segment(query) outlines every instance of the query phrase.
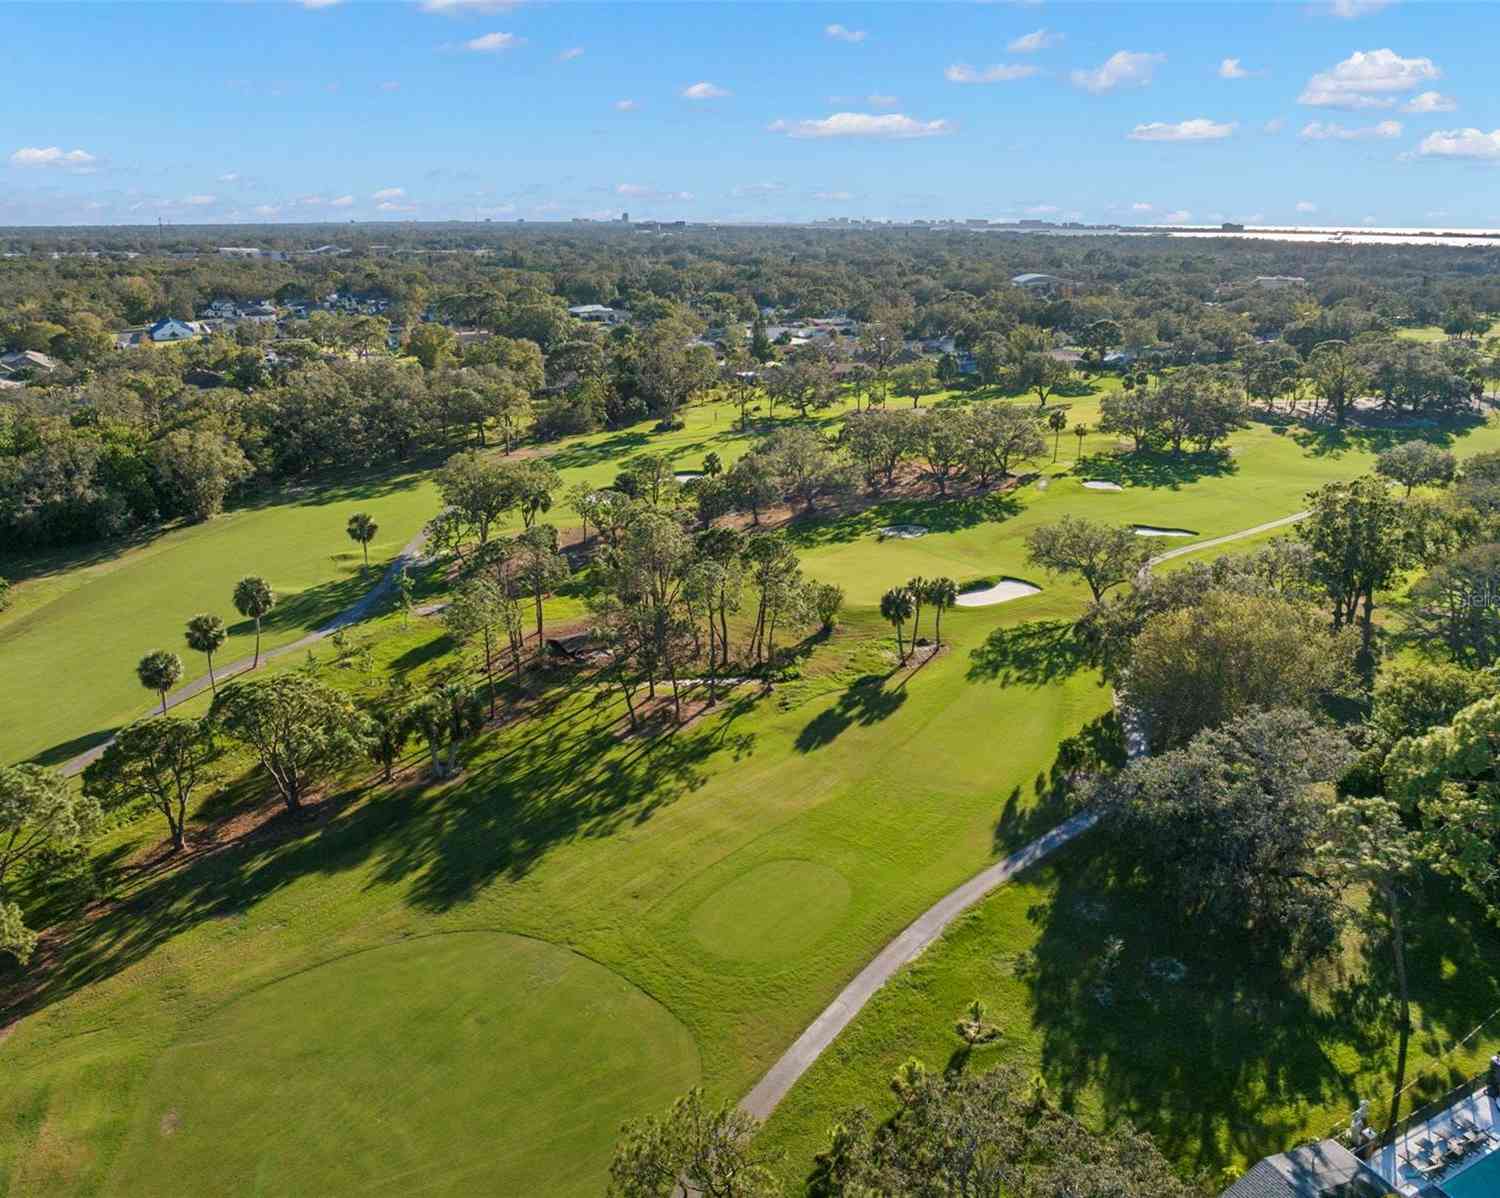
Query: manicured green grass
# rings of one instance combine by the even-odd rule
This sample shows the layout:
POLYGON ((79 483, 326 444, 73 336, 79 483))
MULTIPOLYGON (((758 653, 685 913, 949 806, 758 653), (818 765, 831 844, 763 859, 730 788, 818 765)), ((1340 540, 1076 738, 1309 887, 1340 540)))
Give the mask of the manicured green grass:
POLYGON ((184 646, 183 625, 196 612, 217 612, 231 627, 231 636, 215 659, 222 666, 253 652, 254 624, 239 617, 230 600, 235 581, 249 572, 266 576, 277 596, 277 606, 264 622, 263 649, 296 640, 359 597, 377 580, 384 565, 436 509, 435 491, 422 473, 406 473, 280 494, 264 504, 233 510, 205 524, 179 527, 119 552, 62 555, 22 564, 14 607, 0 615, 0 652, 16 694, 26 694, 25 707, 0 723, 0 761, 65 759, 151 707, 152 697, 135 679, 134 663, 152 649, 167 648, 182 655, 187 680, 205 673, 204 659, 184 646), (380 526, 366 570, 358 547, 345 534, 346 519, 356 511, 370 511, 380 526))
POLYGON ((121 1195, 292 1193, 408 1194, 413 1192, 584 1193, 598 1180, 592 1164, 609 1149, 621 1114, 653 1111, 696 1082, 699 1070, 693 1038, 660 1004, 604 967, 544 942, 487 931, 411 938, 341 958, 253 990, 203 1019, 188 1038, 162 1053, 149 1076, 106 1192, 121 1195), (564 1155, 550 1149, 563 1138, 578 1150, 564 1155))
MULTIPOLYGON (((842 628, 769 693, 742 687, 713 715, 656 742, 619 738, 622 705, 602 680, 548 691, 529 719, 484 734, 456 782, 378 787, 355 765, 336 817, 274 829, 176 872, 121 875, 118 864, 160 837, 150 821, 124 827, 103 844, 100 874, 114 902, 72 935, 39 1003, 2 1047, 8 1085, 0 1090, 0 1194, 130 1193, 174 1085, 161 1063, 234 1018, 259 1019, 244 997, 291 976, 431 932, 496 931, 537 939, 597 962, 608 978, 651 996, 688 1031, 712 1094, 738 1098, 872 955, 937 897, 1061 818, 1055 796, 1063 774, 1113 745, 1108 693, 1079 662, 1066 626, 1083 605, 1079 586, 1042 577, 1043 593, 996 607, 953 610, 942 623, 949 650, 911 673, 896 672, 891 634, 873 609, 878 594, 914 573, 1029 577, 1020 540, 1026 529, 1067 512, 1223 533, 1297 511, 1307 488, 1367 469, 1378 438, 1301 437, 1259 426, 1236 437, 1232 459, 1111 459, 1109 438, 1091 435, 1077 476, 1063 467, 1077 447, 1069 433, 1045 491, 1033 484, 998 498, 882 508, 792 527, 811 577, 842 582, 851 597, 842 628), (935 530, 919 541, 878 541, 875 529, 904 515, 935 530), (1090 492, 1078 484, 1086 476, 1118 477, 1123 492, 1090 492)), ((528 1192, 537 1160, 561 1158, 579 1171, 544 1192, 597 1194, 617 1118, 657 1101, 651 1087, 590 1122, 528 1124, 523 1097, 492 1095, 493 1192, 528 1192)), ((551 455, 568 481, 606 482, 629 452, 669 450, 689 469, 712 449, 728 461, 751 442, 731 429, 728 407, 690 409, 684 430, 658 437, 638 429, 574 439, 551 455)), ((370 1179, 416 1169, 432 1193, 473 1192, 445 1166, 454 1134, 413 1104, 397 1138, 358 1165, 370 1179)), ((434 621, 386 616, 354 634, 370 640, 378 675, 414 680, 453 659, 434 621)), ((434 1027, 431 1052, 451 1052, 450 1084, 457 1096, 487 1092, 495 1061, 434 1027)), ((415 1066, 373 1035, 349 1067, 373 1086, 399 1087, 415 1066)), ((815 1114, 882 1093, 884 1061, 846 1076, 836 1103, 814 1093, 815 1114)), ((529 1024, 558 1074, 581 1068, 565 1022, 529 1024)), ((560 975, 517 964, 539 1009, 577 1000, 560 975)), ((316 1056, 338 1029, 309 1009, 286 1033, 316 1056)), ((1021 918, 986 949, 992 970, 1041 934, 1021 918)), ((204 803, 195 823, 205 829, 239 811, 249 788, 239 783, 204 803)), ((322 1184, 269 1154, 268 1193, 322 1184)), ((190 1145, 162 1180, 188 1193, 204 1170, 190 1145)), ((280 522, 340 542, 345 513, 280 522)), ((256 1070, 236 1038, 219 1035, 223 1070, 256 1070)), ((352 1025, 363 1025, 366 985, 340 987, 352 1025)), ((412 486, 412 527, 436 507, 429 488, 412 486)), ((208 1124, 233 1122, 257 1089, 249 1085, 208 1124)), ((1500 443, 1488 427, 1455 441, 1462 453, 1500 443)), ((354 671, 321 646, 318 667, 350 682, 354 671)), ((932 1026, 942 1035, 959 1007, 943 996, 932 1026)), ((551 620, 577 610, 577 596, 548 604, 551 620)), ((1094 401, 1080 396, 1071 417, 1093 421, 1094 401)), ((1287 1043, 1304 1031, 1293 1011, 1279 1035, 1287 1043)), ((244 1151, 275 1153, 254 1133, 244 1151)), ((408 1018, 376 992, 392 1021, 408 1018)), ((853 1057, 836 1045, 828 1067, 853 1057)), ((326 1123, 307 1135, 334 1139, 326 1123)))
MULTIPOLYGON (((1237 1175, 1250 1161, 1342 1127, 1361 1098, 1370 1098, 1378 1119, 1388 1110, 1398 1035, 1388 944, 1351 933, 1341 960, 1292 982, 1251 962, 1244 945, 1214 943, 1161 908, 1144 883, 1123 881, 1107 844, 1094 832, 1055 861, 990 896, 881 991, 791 1092, 763 1131, 763 1147, 781 1153, 789 1192, 799 1194, 831 1124, 845 1111, 862 1104, 883 1118, 896 1109, 887 1082, 912 1055, 932 1069, 984 1069, 1003 1062, 1045 1080, 1050 1097, 1099 1128, 1127 1121, 1151 1131, 1165 1151, 1189 1172, 1237 1175), (977 996, 1003 1033, 999 1042, 966 1058, 953 1031, 953 1019, 977 996), (1119 941, 1117 963, 1106 967, 1106 944, 1119 941)), ((1477 1074, 1500 1041, 1499 1025, 1453 1052, 1451 1047, 1500 1007, 1500 980, 1494 969, 1500 938, 1481 914, 1450 892, 1412 898, 1408 935, 1415 1024, 1407 1080, 1419 1083, 1404 1109, 1444 1092, 1453 1081, 1477 1074)))
MULTIPOLYGON (((119 900, 74 936, 38 1010, 20 1023, 2 1049, 7 1079, 0 1105, 0 1194, 129 1193, 146 1168, 141 1155, 190 1069, 160 1063, 210 1037, 216 1069, 248 1077, 202 1120, 226 1128, 261 1087, 254 1039, 221 1034, 248 994, 272 995, 286 977, 429 932, 489 929, 534 937, 580 954, 659 1002, 691 1035, 712 1094, 742 1094, 858 967, 936 897, 1050 823, 1059 744, 1108 710, 1108 694, 1085 672, 1054 683, 1037 663, 1023 680, 1013 663, 972 659, 992 629, 1024 617, 997 607, 944 622, 954 648, 910 675, 891 675, 895 649, 879 623, 859 612, 809 660, 803 676, 766 694, 744 687, 713 716, 655 744, 617 739, 622 709, 612 690, 592 685, 552 694, 546 715, 482 737, 461 779, 444 786, 360 790, 336 819, 280 829, 182 870, 112 882, 114 863, 160 838, 149 820, 124 828, 102 846, 106 884, 119 900)), ((544 1126, 526 1123, 528 1095, 490 1089, 486 1145, 503 1173, 487 1192, 597 1194, 618 1120, 662 1094, 645 1070, 641 1088, 597 1118, 544 1126), (577 1181, 529 1189, 542 1158, 577 1163, 577 1181)), ((366 1176, 417 1168, 431 1193, 472 1194, 474 1186, 447 1170, 450 1107, 412 1105, 393 1143, 366 1153, 366 1176)), ((412 677, 443 664, 446 642, 432 621, 385 619, 374 628, 378 671, 412 677)), ((589 1067, 546 1010, 578 1001, 552 974, 517 963, 557 1074, 589 1067)), ((285 1035, 321 1071, 345 1049, 319 1049, 335 1031, 317 1001, 287 990, 285 1035)), ((375 1087, 401 1087, 412 1059, 373 1033, 347 1056, 349 1070, 375 1087)), ((491 1051, 456 1052, 446 1080, 458 1095, 480 1095, 509 1055, 501 1038, 491 1051)), ((244 1153, 264 1152, 266 1191, 290 1192, 323 1176, 293 1172, 253 1122, 244 1153)), ((387 998, 351 981, 336 998, 351 1025, 373 1029, 387 998)), ((159 1182, 189 1193, 207 1166, 188 1148, 178 1164, 157 1152, 159 1182)), ((239 810, 245 788, 206 801, 194 825, 203 829, 239 810)), ((185 1133, 207 1091, 195 1089, 175 1107, 185 1133)), ((455 987, 463 966, 434 971, 437 984, 455 987)), ((319 659, 331 678, 349 672, 323 651, 319 659)), ((335 1138, 327 1123, 306 1134, 335 1138)))

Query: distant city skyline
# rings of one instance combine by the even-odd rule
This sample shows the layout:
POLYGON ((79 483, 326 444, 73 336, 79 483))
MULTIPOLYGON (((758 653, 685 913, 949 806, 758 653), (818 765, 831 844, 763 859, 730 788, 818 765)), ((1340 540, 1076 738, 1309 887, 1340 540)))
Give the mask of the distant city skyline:
POLYGON ((65 0, 5 6, 13 46, 0 90, 0 225, 618 218, 771 223, 825 219, 1036 219, 1105 223, 1500 228, 1500 100, 1488 49, 1500 17, 1489 5, 1343 0, 1310 3, 598 4, 465 0, 78 4, 65 0))

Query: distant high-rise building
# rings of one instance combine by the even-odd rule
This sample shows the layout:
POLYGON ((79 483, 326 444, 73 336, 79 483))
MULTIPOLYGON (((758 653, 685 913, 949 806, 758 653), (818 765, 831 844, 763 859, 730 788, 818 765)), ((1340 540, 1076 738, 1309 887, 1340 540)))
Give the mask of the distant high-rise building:
POLYGON ((628 212, 623 212, 619 218, 621 223, 630 223, 630 216, 628 212))

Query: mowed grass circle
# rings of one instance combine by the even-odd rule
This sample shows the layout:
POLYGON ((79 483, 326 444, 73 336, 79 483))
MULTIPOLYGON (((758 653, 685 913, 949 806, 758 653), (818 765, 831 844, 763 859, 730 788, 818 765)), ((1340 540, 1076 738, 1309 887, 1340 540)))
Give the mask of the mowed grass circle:
POLYGON ((718 957, 749 961, 774 961, 798 957, 824 936, 842 918, 850 899, 850 886, 843 874, 830 867, 810 860, 790 859, 765 862, 714 891, 693 911, 689 922, 693 938, 718 957))
POLYGON ((598 1195, 622 1118, 659 1110, 699 1080, 699 1057, 691 1035, 666 1008, 623 978, 595 962, 545 942, 500 933, 468 932, 421 937, 336 960, 249 993, 208 1017, 161 1057, 106 1190, 117 1195, 505 1194, 598 1195))

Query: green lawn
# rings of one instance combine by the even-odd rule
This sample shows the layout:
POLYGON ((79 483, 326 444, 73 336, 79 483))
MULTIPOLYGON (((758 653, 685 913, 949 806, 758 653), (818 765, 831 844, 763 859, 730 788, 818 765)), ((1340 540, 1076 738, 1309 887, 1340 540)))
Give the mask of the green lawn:
POLYGON ((260 1192, 403 1194, 444 1188, 489 1193, 547 1193, 579 1189, 598 1179, 592 1164, 609 1149, 620 1112, 654 1110, 699 1080, 697 1049, 684 1027, 653 999, 597 963, 540 941, 490 931, 415 937, 341 958, 258 987, 205 1017, 187 1039, 162 1052, 149 1073, 106 1192, 121 1195, 237 1195, 260 1192), (567 1156, 550 1150, 562 1138, 578 1149, 567 1156), (555 1067, 563 1055, 573 1067, 555 1067))
MULTIPOLYGON (((847 1109, 864 1104, 882 1119, 896 1109, 887 1082, 912 1055, 931 1068, 983 1069, 1003 1062, 1045 1080, 1052 1099, 1100 1128, 1126 1121, 1151 1131, 1167 1154, 1191 1172, 1237 1176, 1250 1161, 1341 1128, 1362 1098, 1370 1098, 1378 1120, 1388 1111, 1398 1032, 1388 944, 1351 934, 1342 960, 1295 983, 1245 963, 1242 950, 1198 937, 1138 885, 1124 883, 1105 843, 1091 833, 1055 861, 990 896, 881 991, 791 1092, 761 1134, 764 1148, 782 1153, 788 1192, 800 1193, 831 1124, 847 1109), (955 1018, 976 996, 986 1002, 1002 1039, 966 1058, 952 1029, 955 1018), (1121 943, 1117 964, 1105 967, 1105 944, 1114 937, 1121 943)), ((1500 938, 1479 911, 1450 895, 1414 898, 1407 932, 1414 1021, 1406 1111, 1480 1071, 1500 1043, 1500 1026, 1453 1052, 1452 1046, 1500 1007, 1500 938)))
MULTIPOLYGON (((1206 537, 1298 510, 1305 489, 1367 468, 1378 440, 1284 435, 1262 425, 1236 437, 1230 462, 1105 457, 1106 438, 1090 437, 1079 476, 1045 462, 1048 479, 993 500, 902 505, 794 525, 809 575, 843 583, 852 601, 839 631, 769 693, 738 689, 717 714, 656 742, 620 739, 616 693, 597 682, 549 692, 533 717, 481 737, 461 778, 442 786, 375 787, 357 766, 336 815, 264 834, 165 874, 121 871, 120 864, 160 838, 146 820, 118 830, 101 847, 102 887, 113 901, 77 930, 29 1015, 0 1047, 0 1194, 211 1193, 228 1178, 252 1176, 262 1192, 335 1191, 407 1171, 428 1193, 473 1193, 456 1167, 470 1142, 491 1154, 482 1189, 532 1192, 542 1159, 562 1162, 544 1192, 597 1194, 619 1117, 654 1104, 696 1072, 715 1096, 740 1097, 842 985, 931 901, 1060 818, 1054 788, 1065 771, 1111 749, 1108 692, 1082 668, 1066 635, 1084 597, 1077 586, 1041 578, 1042 594, 986 609, 956 609, 943 620, 949 651, 909 674, 873 601, 910 574, 1027 575, 1020 535, 1066 512, 1200 530, 1206 537), (297 1110, 299 1144, 335 1143, 341 1117, 356 1109, 389 1130, 382 1144, 349 1146, 357 1161, 311 1161, 262 1134, 216 1159, 196 1136, 229 1126, 259 1127, 253 1080, 306 1068, 308 1082, 346 1069, 386 1104, 328 1113, 297 1110), (645 994, 672 1017, 652 1033, 659 1045, 680 1025, 695 1048, 656 1077, 596 1042, 641 1088, 613 1091, 578 1038, 604 1033, 576 1010, 581 986, 596 996, 601 1019, 645 994), (432 932, 506 933, 432 974, 452 994, 452 1017, 407 990, 344 971, 377 968, 389 946, 422 944, 391 971, 423 970, 432 932), (533 1011, 491 1024, 494 1052, 480 1051, 463 1014, 514 1003, 507 968, 523 977, 533 1011), (399 1104, 406 1087, 426 1086, 424 1062, 445 1061, 451 1095, 399 1104), (497 1061, 549 1078, 533 1100, 495 1083, 497 1061), (879 540, 876 529, 904 514, 934 530, 916 542, 879 540), (608 1102, 569 1123, 558 1113, 588 1100, 591 1076, 608 1102), (199 1060, 246 1084, 198 1084, 199 1060), (1084 490, 1080 476, 1118 478, 1124 490, 1084 490)), ((551 457, 569 480, 607 481, 628 453, 668 448, 685 469, 711 449, 727 459, 745 449, 722 404, 688 411, 686 428, 661 438, 638 429, 573 439, 551 457)), ((802 1139, 769 1132, 803 1154, 824 1114, 853 1097, 878 1101, 886 1080, 885 1059, 853 1053, 861 1019, 789 1101, 817 1114, 802 1139), (818 1071, 850 1063, 835 1092, 818 1071)), ((369 641, 378 673, 413 679, 448 662, 451 648, 432 621, 386 616, 353 634, 369 641)), ((281 533, 342 550, 343 511, 275 514, 281 533)), ((981 955, 998 979, 1006 961, 1043 934, 1026 920, 1002 926, 981 955)), ((243 810, 246 786, 209 798, 195 819, 201 829, 243 810)), ((945 996, 910 1026, 941 1036, 958 1008, 945 996)), ((413 528, 435 505, 426 484, 392 493, 408 504, 413 528)), ((319 668, 354 683, 356 671, 319 649, 319 668)), ((1484 428, 1455 442, 1461 453, 1500 443, 1484 428)), ((1278 1033, 1284 1043, 1306 1033, 1295 1010, 1278 1033)), ((549 619, 577 612, 577 597, 549 603, 549 619)), ((1269 1100, 1244 1118, 1281 1126, 1269 1100)), ((119 605, 113 624, 156 617, 119 605)), ((1092 421, 1093 400, 1081 396, 1072 415, 1092 421)))
POLYGON ((253 652, 254 624, 239 617, 230 600, 235 581, 254 572, 268 578, 279 602, 264 622, 263 648, 293 641, 360 597, 378 578, 382 567, 435 511, 437 495, 423 474, 410 472, 277 494, 270 502, 233 510, 205 524, 178 527, 118 552, 60 554, 20 563, 13 606, 0 616, 0 652, 17 694, 27 694, 23 718, 0 720, 0 760, 64 760, 149 708, 153 699, 135 680, 134 663, 152 649, 169 648, 183 656, 186 680, 205 673, 204 659, 183 644, 183 624, 198 611, 217 612, 230 625, 232 634, 216 659, 221 666, 253 652), (369 511, 380 525, 367 568, 343 528, 355 511, 369 511))

